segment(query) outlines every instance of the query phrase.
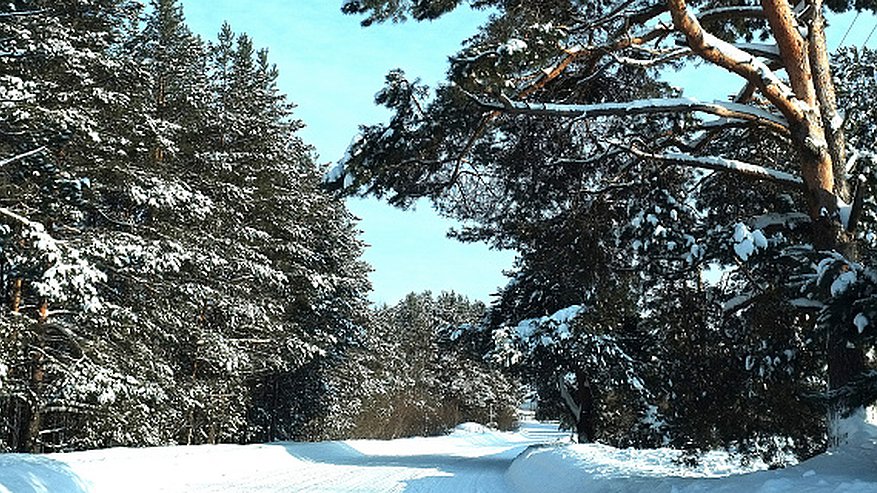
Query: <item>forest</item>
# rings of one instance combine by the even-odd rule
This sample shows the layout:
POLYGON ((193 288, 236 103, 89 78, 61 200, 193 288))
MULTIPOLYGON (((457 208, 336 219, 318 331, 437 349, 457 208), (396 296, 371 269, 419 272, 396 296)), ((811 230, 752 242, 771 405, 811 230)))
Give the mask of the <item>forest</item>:
POLYGON ((295 135, 302 124, 292 117, 293 106, 276 87, 278 72, 265 49, 256 49, 249 37, 224 24, 213 41, 205 42, 189 31, 179 1, 161 0, 145 8, 131 1, 54 1, 9 3, 0 14, 1 153, 0 182, 0 272, 4 301, 0 331, 0 448, 7 451, 52 452, 106 447, 268 441, 283 438, 313 439, 371 433, 435 433, 445 423, 494 408, 497 419, 506 417, 518 391, 510 380, 478 359, 479 341, 448 337, 451 328, 477 321, 484 308, 453 295, 412 295, 398 306, 370 309, 367 298, 369 284, 354 219, 340 200, 321 190, 321 177, 308 146, 295 135), (409 408, 425 414, 408 417, 397 431, 380 425, 391 418, 412 413, 409 408))
POLYGON ((179 0, 12 0, 0 10, 0 451, 42 453, 117 447, 436 436, 467 420, 511 430, 520 402, 536 402, 538 419, 559 419, 580 441, 639 448, 667 446, 687 451, 695 464, 700 452, 723 448, 779 466, 819 454, 845 438, 835 423, 877 399, 877 289, 875 216, 877 53, 862 47, 826 52, 824 12, 873 10, 871 3, 698 0, 596 2, 573 0, 346 0, 339 8, 364 24, 435 19, 463 5, 492 12, 486 24, 451 59, 446 82, 430 89, 400 70, 392 70, 374 100, 392 113, 388 123, 362 126, 346 157, 328 170, 317 163, 289 98, 277 88, 279 72, 265 49, 224 23, 211 41, 192 34, 179 0), (375 196, 403 208, 425 198, 442 214, 463 223, 451 236, 518 252, 507 283, 488 305, 453 293, 412 293, 394 305, 373 306, 357 221, 343 203, 349 196, 375 196), (714 63, 740 79, 741 92, 709 103, 688 98, 662 74, 693 63, 714 63))

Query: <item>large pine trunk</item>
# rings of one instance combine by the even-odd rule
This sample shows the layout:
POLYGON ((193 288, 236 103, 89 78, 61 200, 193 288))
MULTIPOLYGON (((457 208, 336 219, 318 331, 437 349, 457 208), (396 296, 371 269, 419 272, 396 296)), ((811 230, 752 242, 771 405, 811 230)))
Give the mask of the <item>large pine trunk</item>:
MULTIPOLYGON (((838 220, 838 199, 849 201, 846 188, 835 185, 832 159, 826 152, 818 153, 812 152, 803 138, 796 142, 803 160, 802 165, 812 226, 812 241, 814 248, 820 251, 841 253, 847 260, 854 262, 859 260, 854 236, 838 220)), ((827 328, 826 358, 827 362, 827 380, 829 392, 845 387, 865 370, 865 355, 863 349, 849 344, 846 328, 834 325, 827 328)), ((829 421, 848 415, 852 410, 847 402, 835 400, 830 402, 828 411, 829 421)), ((831 437, 835 439, 843 437, 831 437)))
MULTIPOLYGON (((791 86, 798 101, 805 103, 808 109, 799 114, 784 112, 789 121, 792 141, 801 160, 801 171, 812 229, 812 244, 817 250, 838 252, 851 261, 858 261, 858 256, 854 236, 847 230, 854 221, 847 225, 841 224, 838 212, 840 201, 847 203, 852 202, 844 174, 846 157, 845 142, 842 127, 834 122, 839 120, 824 31, 823 6, 821 0, 811 1, 812 17, 806 37, 802 36, 788 0, 761 0, 769 24, 776 40, 791 86)), ((865 369, 865 357, 862 349, 848 345, 844 328, 833 326, 828 328, 827 340, 828 390, 839 389, 847 385, 865 369)), ((829 406, 830 420, 850 412, 848 403, 836 401, 829 406)))
MULTIPOLYGON (((866 361, 864 350, 860 347, 849 344, 847 335, 848 329, 844 327, 834 325, 827 328, 827 360, 828 372, 827 379, 829 392, 840 389, 848 385, 865 371, 866 361)), ((821 250, 834 251, 843 254, 849 261, 858 261, 858 256, 855 241, 849 233, 843 230, 841 226, 835 222, 821 218, 814 222, 814 245, 821 250)), ((831 420, 843 417, 853 411, 848 402, 836 400, 830 403, 829 416, 831 420)))

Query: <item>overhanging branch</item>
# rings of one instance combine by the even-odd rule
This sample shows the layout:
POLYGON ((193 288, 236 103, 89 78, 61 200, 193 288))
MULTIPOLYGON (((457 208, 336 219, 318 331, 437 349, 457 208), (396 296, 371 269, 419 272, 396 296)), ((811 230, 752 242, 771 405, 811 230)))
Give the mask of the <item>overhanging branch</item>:
POLYGON ((777 76, 769 67, 754 56, 705 31, 698 20, 688 9, 684 0, 668 0, 668 6, 675 26, 686 38, 690 47, 702 58, 742 77, 757 87, 774 106, 791 122, 800 122, 804 120, 807 111, 811 109, 807 102, 798 99, 792 89, 781 80, 777 76))
POLYGON ((29 219, 21 215, 15 213, 8 209, 4 207, 0 207, 0 216, 4 216, 10 219, 23 225, 39 231, 44 231, 45 227, 40 223, 29 219))
POLYGON ((723 7, 706 10, 699 13, 700 22, 705 23, 713 22, 731 19, 748 18, 765 18, 765 12, 761 7, 747 6, 733 6, 731 7, 723 7))
POLYGON ((20 17, 25 16, 36 15, 44 13, 49 11, 46 9, 41 9, 37 10, 33 10, 12 12, 6 12, 0 13, 0 18, 20 17))
POLYGON ((627 116, 648 114, 702 112, 722 117, 742 120, 768 127, 780 133, 788 133, 788 124, 781 116, 747 105, 725 102, 704 102, 691 98, 674 98, 638 100, 629 102, 574 105, 512 101, 507 98, 501 102, 492 102, 484 101, 475 96, 471 96, 484 108, 492 111, 519 114, 583 118, 607 116, 627 116))
POLYGON ((723 158, 715 156, 695 156, 679 153, 671 153, 657 154, 644 151, 615 141, 613 144, 628 151, 635 156, 667 163, 697 168, 719 171, 730 172, 791 187, 799 188, 803 186, 803 180, 795 175, 785 172, 732 159, 723 158))

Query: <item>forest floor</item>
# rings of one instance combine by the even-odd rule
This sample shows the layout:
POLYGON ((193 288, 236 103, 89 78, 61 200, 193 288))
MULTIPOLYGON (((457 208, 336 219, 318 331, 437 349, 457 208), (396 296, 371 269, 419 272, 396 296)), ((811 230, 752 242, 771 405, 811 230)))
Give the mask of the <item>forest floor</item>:
POLYGON ((595 444, 572 444, 568 433, 558 431, 556 423, 523 422, 517 432, 496 432, 475 424, 462 425, 446 436, 409 438, 387 441, 365 440, 313 443, 276 443, 244 446, 228 445, 134 449, 122 448, 52 455, 0 454, 0 493, 21 493, 218 492, 443 492, 514 493, 631 492, 665 493, 713 492, 808 493, 823 492, 877 492, 877 429, 866 426, 857 428, 846 446, 784 470, 758 471, 759 465, 740 466, 740 460, 722 452, 706 454, 695 468, 681 465, 681 452, 668 449, 646 450, 623 450, 595 444))

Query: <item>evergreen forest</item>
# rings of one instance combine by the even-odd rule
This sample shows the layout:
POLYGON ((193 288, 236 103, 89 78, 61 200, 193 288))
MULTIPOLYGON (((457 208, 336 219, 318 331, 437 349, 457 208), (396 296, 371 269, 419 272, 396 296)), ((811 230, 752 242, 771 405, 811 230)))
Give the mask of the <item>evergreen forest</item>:
POLYGON ((279 439, 314 439, 383 432, 380 424, 397 415, 418 412, 391 434, 436 433, 449 420, 479 414, 497 388, 496 414, 508 421, 518 388, 497 371, 488 369, 475 350, 449 339, 450 324, 476 323, 484 308, 454 296, 413 295, 398 307, 370 309, 368 273, 354 219, 340 200, 323 191, 311 148, 295 135, 303 124, 293 117, 294 106, 277 88, 278 72, 267 53, 226 23, 211 42, 192 35, 177 0, 156 0, 146 7, 130 0, 9 2, 0 11, 0 277, 4 305, 0 317, 0 450, 48 452, 120 446, 261 442, 279 439))
MULTIPOLYGON (((367 24, 434 19, 464 4, 492 12, 487 23, 452 56, 446 82, 430 89, 400 70, 391 70, 374 100, 392 114, 387 123, 362 126, 345 159, 327 171, 301 137, 293 103, 280 89, 269 51, 226 22, 209 41, 189 30, 180 0, 10 0, 0 10, 0 451, 43 453, 101 448, 438 435, 467 420, 511 430, 522 402, 535 402, 537 418, 560 420, 581 441, 628 447, 670 446, 692 452, 725 448, 778 465, 816 455, 843 438, 833 424, 877 400, 877 213, 877 106, 877 52, 852 48, 826 53, 821 0, 793 13, 785 0, 753 2, 694 1, 700 22, 683 1, 346 0, 341 10, 367 24), (394 305, 373 306, 356 218, 344 206, 348 196, 374 196, 403 208, 427 198, 440 213, 465 224, 450 235, 518 253, 507 283, 487 305, 450 292, 410 294, 394 305), (716 64, 741 77, 741 93, 712 104, 691 100, 661 76, 694 61, 716 64)), ((836 12, 873 8, 834 0, 826 7, 836 12)))

